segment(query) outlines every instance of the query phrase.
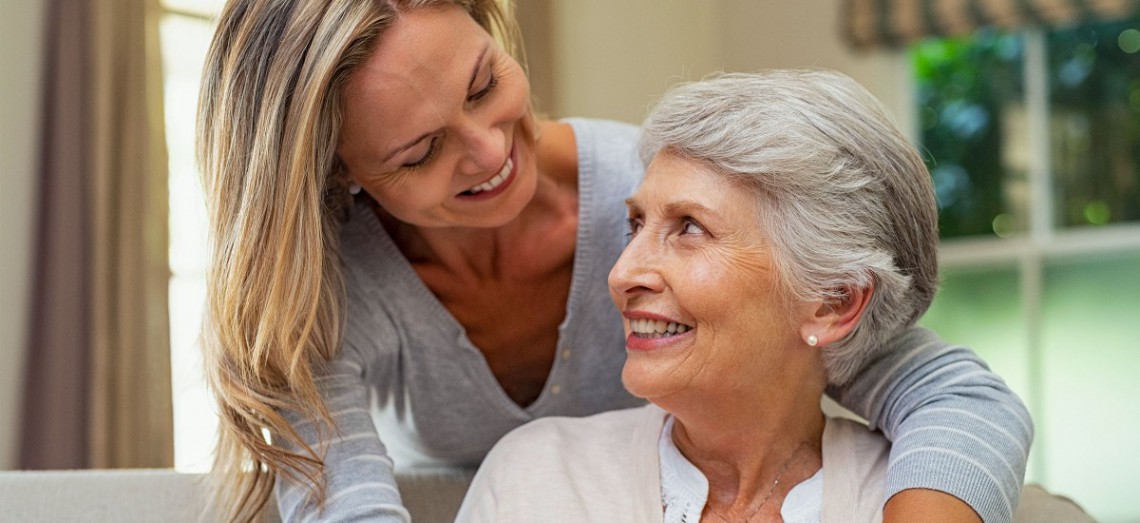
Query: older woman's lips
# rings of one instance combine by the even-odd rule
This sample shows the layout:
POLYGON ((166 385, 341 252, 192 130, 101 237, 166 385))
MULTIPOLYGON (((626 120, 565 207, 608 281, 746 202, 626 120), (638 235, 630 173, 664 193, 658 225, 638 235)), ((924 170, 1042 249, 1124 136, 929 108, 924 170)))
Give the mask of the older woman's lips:
POLYGON ((638 316, 628 319, 630 332, 627 338, 627 349, 645 351, 660 349, 684 340, 692 336, 692 328, 687 325, 666 319, 638 316))

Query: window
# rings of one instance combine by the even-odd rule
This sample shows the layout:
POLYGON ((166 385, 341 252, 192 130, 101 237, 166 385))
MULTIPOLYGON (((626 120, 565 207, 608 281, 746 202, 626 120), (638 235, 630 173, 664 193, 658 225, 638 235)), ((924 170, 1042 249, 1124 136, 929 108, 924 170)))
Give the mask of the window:
POLYGON ((163 63, 166 129, 169 160, 170 258, 171 277, 169 297, 175 448, 175 469, 185 472, 204 472, 210 468, 217 427, 216 408, 204 382, 200 347, 198 340, 205 297, 205 271, 207 259, 207 220, 201 186, 194 159, 194 128, 201 69, 214 28, 212 19, 220 10, 222 0, 163 0, 163 12, 160 27, 163 63))
POLYGON ((1140 421, 1130 415, 1140 394, 1140 381, 1132 372, 1140 363, 1140 181, 1140 19, 1008 34, 984 29, 967 38, 922 41, 911 48, 920 137, 940 204, 942 290, 922 323, 949 339, 974 347, 1029 405, 1038 428, 1027 479, 1074 498, 1099 521, 1122 521, 1140 518, 1131 485, 1140 457, 1134 450, 1140 421))

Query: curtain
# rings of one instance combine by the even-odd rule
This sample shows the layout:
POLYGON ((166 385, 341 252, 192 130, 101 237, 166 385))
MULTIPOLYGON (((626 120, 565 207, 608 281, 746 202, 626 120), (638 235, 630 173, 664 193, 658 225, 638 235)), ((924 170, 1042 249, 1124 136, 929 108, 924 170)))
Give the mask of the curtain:
POLYGON ((1027 25, 1058 26, 1090 21, 1118 19, 1140 14, 1140 0, 845 0, 843 29, 847 42, 855 48, 897 47, 928 36, 954 36, 967 34, 980 27, 991 26, 1012 29, 1027 25))
POLYGON ((158 11, 152 0, 48 0, 47 12, 42 149, 40 165, 40 212, 20 447, 20 468, 31 469, 172 467, 173 448, 167 296, 167 177, 157 25, 158 11))
POLYGON ((538 114, 548 116, 558 108, 560 100, 556 98, 556 82, 553 34, 553 7, 550 0, 528 0, 515 3, 515 13, 523 39, 528 79, 530 83, 533 106, 538 114))

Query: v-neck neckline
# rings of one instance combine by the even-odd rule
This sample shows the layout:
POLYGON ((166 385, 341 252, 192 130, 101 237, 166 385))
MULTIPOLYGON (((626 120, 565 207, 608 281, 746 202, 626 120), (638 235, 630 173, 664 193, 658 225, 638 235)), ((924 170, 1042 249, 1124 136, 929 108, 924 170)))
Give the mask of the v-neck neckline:
MULTIPOLYGON (((389 256, 398 272, 395 279, 407 282, 416 294, 415 298, 427 304, 431 313, 448 331, 453 333, 457 342, 463 350, 472 351, 482 363, 478 369, 471 369, 479 380, 489 383, 495 392, 495 400, 516 414, 532 418, 556 397, 551 388, 565 363, 558 357, 574 334, 570 329, 570 320, 585 291, 581 286, 587 284, 594 262, 592 248, 587 239, 592 229, 595 188, 593 181, 594 163, 586 148, 580 128, 568 121, 574 131, 578 157, 578 216, 570 290, 566 302, 566 313, 559 325, 554 359, 539 396, 527 406, 518 405, 506 392, 492 371, 483 353, 469 338, 465 328, 443 304, 420 277, 408 259, 400 250, 368 203, 355 203, 352 219, 361 220, 371 238, 377 242, 376 246, 389 256)), ((391 276, 373 275, 379 279, 391 276)))

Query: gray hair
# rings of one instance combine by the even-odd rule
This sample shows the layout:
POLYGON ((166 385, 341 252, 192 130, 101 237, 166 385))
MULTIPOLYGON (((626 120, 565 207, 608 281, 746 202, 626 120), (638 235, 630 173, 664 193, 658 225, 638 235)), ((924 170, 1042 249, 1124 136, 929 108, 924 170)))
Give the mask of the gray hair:
POLYGON ((930 176, 917 152, 873 96, 849 77, 830 71, 807 70, 725 74, 670 89, 645 121, 640 153, 646 163, 664 150, 702 163, 756 191, 760 211, 759 222, 771 243, 776 269, 790 298, 807 301, 843 299, 849 287, 865 288, 874 282, 875 290, 861 321, 847 337, 824 348, 823 356, 830 384, 844 384, 885 348, 887 340, 897 332, 914 324, 929 307, 937 288, 937 212, 930 176))

